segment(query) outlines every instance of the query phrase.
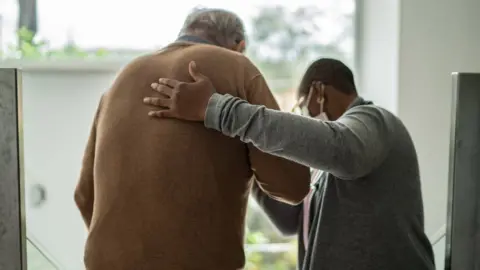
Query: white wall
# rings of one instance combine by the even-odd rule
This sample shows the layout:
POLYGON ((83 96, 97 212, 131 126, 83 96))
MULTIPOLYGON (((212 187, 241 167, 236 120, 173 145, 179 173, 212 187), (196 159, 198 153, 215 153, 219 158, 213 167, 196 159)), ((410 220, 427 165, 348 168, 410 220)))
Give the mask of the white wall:
POLYGON ((446 239, 444 238, 442 238, 439 242, 434 245, 433 249, 435 256, 436 254, 435 259, 436 269, 439 270, 444 270, 445 268, 445 256, 444 256, 446 248, 446 239))
POLYGON ((423 183, 426 209, 427 227, 428 232, 432 233, 445 222, 447 199, 447 177, 448 173, 452 99, 452 84, 450 74, 456 71, 480 72, 480 31, 478 27, 480 23, 480 1, 476 0, 430 0, 426 1, 402 1, 402 15, 399 75, 399 114, 409 128, 414 138, 419 153, 423 183))
POLYGON ((361 94, 365 97, 390 110, 396 113, 398 101, 396 94, 398 90, 398 69, 399 37, 398 33, 399 23, 399 0, 377 1, 379 0, 363 1, 359 0, 357 6, 357 31, 356 35, 357 39, 356 47, 357 71, 361 94))
POLYGON ((54 68, 26 68, 23 73, 24 130, 27 224, 27 230, 45 249, 56 260, 66 269, 73 270, 83 269, 83 248, 86 235, 86 231, 82 220, 73 200, 73 193, 78 177, 84 149, 93 118, 101 93, 108 89, 118 67, 114 66, 108 69, 84 69, 77 67, 66 66, 54 68), (47 196, 45 203, 36 208, 32 204, 32 188, 34 184, 40 184, 46 186, 47 196))
MULTIPOLYGON (((366 96, 397 113, 409 129, 413 137, 419 156, 425 206, 426 230, 429 235, 433 235, 446 221, 447 189, 451 104, 451 72, 480 72, 480 38, 478 27, 480 23, 480 0, 425 0, 421 1, 405 0, 384 1, 374 0, 357 1, 364 11, 358 33, 359 52, 362 56, 358 67, 361 73, 361 88, 366 96)), ((436 247, 437 259, 443 261, 444 251, 436 247)))

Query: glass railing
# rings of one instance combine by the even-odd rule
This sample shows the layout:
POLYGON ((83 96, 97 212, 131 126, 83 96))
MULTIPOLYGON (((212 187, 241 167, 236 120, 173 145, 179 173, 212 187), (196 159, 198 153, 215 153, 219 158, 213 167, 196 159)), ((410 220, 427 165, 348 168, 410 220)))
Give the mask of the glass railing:
POLYGON ((436 267, 437 270, 444 270, 445 268, 445 262, 446 240, 446 229, 445 225, 443 225, 432 238, 431 241, 432 244, 435 257, 435 261, 436 267))
POLYGON ((27 264, 28 270, 62 270, 57 263, 55 263, 53 259, 43 251, 41 247, 37 244, 31 238, 27 238, 27 264))
MULTIPOLYGON (((27 260, 28 270, 63 270, 63 268, 50 256, 43 251, 41 247, 30 238, 27 241, 27 260)), ((442 226, 432 238, 431 240, 435 256, 436 266, 437 270, 444 270, 445 250, 445 226, 442 226)), ((279 244, 277 245, 246 245, 246 253, 255 252, 285 252, 292 247, 290 244, 279 244)))

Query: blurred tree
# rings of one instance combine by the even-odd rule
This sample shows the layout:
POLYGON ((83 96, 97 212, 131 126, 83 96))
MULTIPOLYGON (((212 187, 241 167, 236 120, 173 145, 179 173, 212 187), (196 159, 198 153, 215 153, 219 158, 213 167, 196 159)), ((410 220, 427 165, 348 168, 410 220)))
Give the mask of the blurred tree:
POLYGON ((264 73, 266 77, 278 80, 284 80, 284 86, 279 85, 271 88, 278 92, 284 91, 291 87, 292 80, 296 81, 306 67, 309 62, 316 58, 325 56, 347 60, 344 54, 340 48, 341 43, 352 36, 353 27, 351 27, 352 18, 352 14, 345 14, 338 22, 342 27, 343 31, 328 43, 320 43, 318 37, 326 30, 318 23, 325 15, 325 11, 321 10, 315 6, 300 7, 293 12, 282 6, 266 6, 261 8, 258 13, 252 20, 253 29, 249 41, 249 55, 264 73))
POLYGON ((35 36, 38 30, 37 7, 37 0, 18 0, 18 19, 17 30, 25 29, 32 33, 32 41, 35 36))
POLYGON ((292 270, 296 269, 296 250, 295 239, 283 237, 268 220, 267 218, 260 208, 253 199, 250 199, 247 213, 246 244, 266 244, 291 243, 291 249, 285 252, 251 252, 246 254, 247 260, 246 270, 292 270))

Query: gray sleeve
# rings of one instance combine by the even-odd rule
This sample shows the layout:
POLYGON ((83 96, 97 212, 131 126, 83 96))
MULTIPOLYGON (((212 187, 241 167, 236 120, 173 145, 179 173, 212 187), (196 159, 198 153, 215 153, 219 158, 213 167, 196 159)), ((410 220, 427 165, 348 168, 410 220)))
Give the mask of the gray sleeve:
POLYGON ((289 113, 271 110, 259 105, 252 105, 245 101, 229 95, 214 94, 209 101, 206 113, 205 126, 220 131, 225 135, 232 137, 239 137, 241 141, 252 144, 262 151, 291 160, 304 165, 330 173, 342 179, 355 179, 366 175, 378 166, 385 158, 390 148, 391 132, 386 120, 386 111, 372 105, 364 105, 355 107, 347 111, 342 117, 335 121, 322 121, 289 113))
POLYGON ((303 203, 296 205, 292 205, 278 201, 270 197, 264 192, 261 189, 255 181, 252 187, 252 195, 265 213, 269 219, 282 234, 286 236, 289 236, 297 234, 299 227, 300 213, 301 215, 303 203))

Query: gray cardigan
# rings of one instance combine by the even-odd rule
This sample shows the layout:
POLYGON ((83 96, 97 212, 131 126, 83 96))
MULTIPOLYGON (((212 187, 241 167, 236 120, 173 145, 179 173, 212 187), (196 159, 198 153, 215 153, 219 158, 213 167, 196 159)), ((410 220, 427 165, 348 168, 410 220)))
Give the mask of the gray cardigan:
MULTIPOLYGON (((365 102, 359 97, 339 120, 324 122, 314 119, 268 109, 263 106, 252 105, 240 99, 227 95, 214 94, 210 100, 206 113, 205 126, 220 131, 227 136, 236 137, 246 143, 251 143, 261 150, 326 172, 326 176, 317 186, 313 197, 308 252, 304 251, 302 237, 299 237, 299 268, 309 270, 435 270, 432 248, 424 231, 424 216, 417 155, 410 135, 400 120, 387 110, 365 102)), ((291 206, 273 200, 254 187, 253 194, 273 222, 285 234, 302 233, 302 205, 291 206)))

